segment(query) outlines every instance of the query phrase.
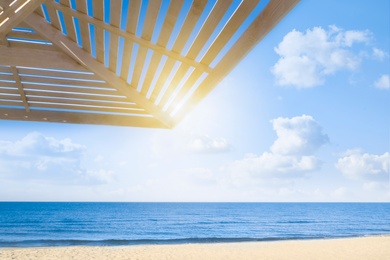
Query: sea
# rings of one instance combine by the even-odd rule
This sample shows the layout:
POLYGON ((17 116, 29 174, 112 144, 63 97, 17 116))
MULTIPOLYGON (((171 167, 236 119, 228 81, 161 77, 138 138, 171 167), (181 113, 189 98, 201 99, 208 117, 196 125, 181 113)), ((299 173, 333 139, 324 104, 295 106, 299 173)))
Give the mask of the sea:
POLYGON ((367 236, 390 235, 390 203, 138 203, 42 202, 0 202, 0 247, 72 246, 77 245, 100 246, 116 246, 150 244, 212 243, 231 242, 293 240, 356 237, 367 236))

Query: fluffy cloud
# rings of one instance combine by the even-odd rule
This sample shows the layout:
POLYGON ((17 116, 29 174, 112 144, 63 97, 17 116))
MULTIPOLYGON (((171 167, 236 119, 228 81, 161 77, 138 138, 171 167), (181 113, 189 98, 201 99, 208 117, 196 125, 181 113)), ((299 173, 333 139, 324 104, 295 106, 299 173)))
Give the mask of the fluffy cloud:
MULTIPOLYGON (((362 56, 360 55, 361 49, 354 47, 360 43, 360 48, 364 48, 371 39, 371 33, 368 31, 343 30, 334 26, 330 26, 328 30, 319 27, 315 27, 304 32, 293 30, 287 34, 275 49, 275 52, 281 57, 273 67, 272 71, 276 78, 278 85, 293 85, 299 88, 308 88, 323 84, 326 76, 341 70, 356 70, 359 66, 361 62, 362 56)), ((376 55, 381 55, 380 50, 376 48, 376 55)))
POLYGON ((198 153, 219 153, 228 152, 231 150, 231 146, 229 142, 226 139, 222 138, 212 138, 208 136, 198 136, 191 139, 187 147, 190 151, 198 153))
POLYGON ((284 118, 280 117, 276 119, 272 120, 273 128, 276 132, 278 138, 276 140, 273 144, 270 149, 274 154, 289 155, 308 155, 312 154, 324 144, 328 142, 328 136, 322 133, 322 128, 311 116, 303 115, 299 117, 289 118, 284 118))
POLYGON ((277 118, 271 121, 276 132, 277 138, 270 148, 270 152, 265 152, 259 156, 253 154, 247 155, 244 159, 236 161, 229 167, 234 175, 248 174, 252 176, 257 176, 277 178, 282 177, 295 177, 300 176, 305 173, 317 170, 321 167, 321 161, 313 155, 319 148, 328 142, 328 136, 322 133, 322 128, 311 116, 306 115, 290 118, 277 118))
POLYGON ((388 56, 388 54, 384 51, 380 49, 376 48, 373 48, 372 51, 373 57, 379 60, 383 60, 384 58, 388 56))
POLYGON ((57 140, 51 137, 47 137, 40 133, 33 132, 19 140, 14 142, 0 140, 0 176, 6 176, 7 178, 29 180, 37 180, 61 183, 62 184, 80 184, 103 183, 108 181, 112 176, 112 172, 103 170, 93 170, 85 169, 81 166, 83 156, 86 150, 85 146, 75 143, 70 139, 57 140))
POLYGON ((363 181, 367 187, 374 187, 380 183, 384 183, 388 184, 389 179, 390 157, 389 151, 381 155, 377 155, 373 154, 363 153, 359 150, 350 150, 345 152, 343 157, 339 158, 335 166, 343 173, 343 175, 350 179, 356 180, 363 181))
POLYGON ((379 78, 379 79, 374 82, 374 86, 379 89, 390 89, 390 82, 389 75, 387 74, 383 75, 379 78))

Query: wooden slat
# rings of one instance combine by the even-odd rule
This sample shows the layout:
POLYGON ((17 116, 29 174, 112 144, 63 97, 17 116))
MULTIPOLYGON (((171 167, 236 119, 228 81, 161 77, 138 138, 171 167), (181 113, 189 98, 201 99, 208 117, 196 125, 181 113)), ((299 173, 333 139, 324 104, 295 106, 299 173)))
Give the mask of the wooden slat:
POLYGON ((37 69, 29 68, 20 68, 18 69, 20 74, 28 74, 40 76, 57 77, 69 78, 74 79, 96 80, 100 80, 96 75, 92 74, 88 74, 73 72, 75 73, 63 71, 58 71, 42 70, 38 68, 37 69))
MULTIPOLYGON (((116 73, 117 62, 118 56, 118 48, 119 36, 113 33, 110 33, 110 39, 109 60, 109 69, 114 72, 116 73)), ((121 9, 121 0, 117 0, 115 1, 111 1, 110 4, 110 24, 115 27, 119 28, 120 27, 121 9)))
POLYGON ((106 107, 90 106, 77 105, 65 104, 42 103, 29 103, 29 105, 33 108, 43 108, 60 109, 69 110, 86 111, 90 111, 102 113, 120 113, 139 114, 146 114, 142 111, 130 109, 126 109, 106 107))
POLYGON ((259 2, 259 0, 244 0, 233 15, 224 28, 210 47, 203 58, 202 57, 201 63, 209 65, 219 53, 221 50, 231 38, 234 34, 239 28, 259 2))
MULTIPOLYGON (((210 14, 201 29, 194 42, 188 51, 187 56, 191 59, 195 59, 198 55, 207 41, 210 36, 216 28, 219 23, 232 3, 232 0, 226 0, 224 1, 218 1, 213 8, 210 14)), ((165 92, 162 98, 159 103, 160 107, 164 107, 174 92, 177 88, 180 82, 186 74, 191 67, 186 64, 181 64, 171 83, 165 92)), ((198 73, 202 76, 203 71, 198 73)))
POLYGON ((5 82, 0 81, 0 87, 15 88, 16 86, 16 84, 15 83, 5 82))
POLYGON ((124 103, 126 102, 119 103, 107 101, 79 99, 69 99, 50 97, 42 97, 30 96, 29 98, 29 102, 44 102, 49 103, 47 102, 56 103, 61 103, 79 105, 91 106, 112 107, 123 108, 135 110, 140 111, 144 111, 142 110, 137 107, 132 103, 124 103))
MULTIPOLYGON (((64 20, 65 26, 66 28, 67 36, 75 42, 77 42, 76 34, 74 25, 73 18, 69 15, 65 13, 62 13, 64 20)), ((60 3, 70 9, 69 0, 60 0, 60 3)))
POLYGON ((255 47, 255 44, 262 40, 278 23, 300 0, 271 0, 263 10, 257 17, 217 65, 214 70, 214 73, 210 75, 202 82, 189 99, 174 117, 175 122, 177 123, 190 111, 211 91, 215 88, 218 84, 234 67, 246 55, 255 47))
MULTIPOLYGON (((207 3, 207 0, 194 0, 189 11, 178 36, 173 46, 172 50, 177 53, 181 53, 182 50, 187 42, 189 37, 199 18, 207 3)), ((170 58, 168 58, 160 75, 157 81, 156 86, 153 90, 150 99, 153 103, 156 100, 164 84, 172 70, 177 60, 170 58)))
POLYGON ((45 0, 32 0, 29 2, 23 1, 19 1, 15 2, 12 6, 7 8, 0 16, 0 23, 3 23, 0 27, 0 35, 4 36, 5 35, 6 35, 26 17, 41 5, 45 0), (6 21, 4 20, 7 19, 6 21))
POLYGON ((3 80, 9 80, 14 81, 14 77, 11 73, 11 75, 2 75, 4 74, 0 75, 0 79, 3 80))
POLYGON ((4 89, 0 88, 0 95, 3 94, 12 94, 16 95, 14 94, 19 94, 18 90, 16 89, 4 89))
POLYGON ((126 97, 120 94, 115 90, 114 89, 110 90, 102 89, 82 88, 78 87, 61 87, 57 86, 39 85, 27 83, 25 83, 26 88, 33 90, 49 91, 70 92, 86 94, 101 95, 110 96, 114 99, 119 99, 116 101, 126 101, 126 97))
POLYGON ((11 67, 11 71, 13 74, 16 87, 17 86, 20 97, 20 98, 22 101, 26 111, 29 112, 30 109, 29 108, 26 97, 24 92, 23 85, 21 82, 18 72, 17 68, 13 66, 11 67))
MULTIPOLYGON (((224 0, 222 1, 218 1, 213 8, 210 14, 205 22, 196 38, 190 48, 186 56, 191 59, 195 59, 198 55, 211 35, 212 34, 231 5, 234 0, 224 0)), ((252 1, 255 2, 257 1, 252 1)))
MULTIPOLYGON (((161 0, 148 1, 149 2, 145 19, 143 27, 142 36, 141 36, 144 40, 149 41, 151 40, 154 29, 158 15, 161 5, 161 0)), ((140 78, 144 65, 148 49, 144 46, 139 46, 139 47, 132 78, 131 85, 135 88, 137 88, 139 83, 140 78)))
POLYGON ((28 48, 21 48, 0 46, 0 65, 17 66, 31 67, 50 68, 68 69, 79 70, 85 71, 85 69, 72 59, 66 54, 62 52, 53 51, 37 50, 32 51, 28 48))
POLYGON ((25 84, 25 95, 28 96, 37 96, 58 97, 74 99, 84 99, 100 101, 105 101, 110 102, 108 101, 122 102, 129 101, 126 98, 118 96, 109 96, 97 95, 94 93, 87 94, 88 92, 84 92, 76 93, 79 91, 66 90, 62 91, 58 89, 56 90, 51 90, 57 92, 49 92, 44 90, 47 89, 47 86, 43 86, 38 90, 29 90, 32 89, 28 84, 25 84))
MULTIPOLYGON (((88 23, 84 21, 79 19, 80 35, 81 33, 82 46, 85 51, 89 53, 91 53, 91 49, 90 36, 89 27, 88 23)), ((87 10, 86 1, 84 0, 82 1, 76 1, 76 7, 78 11, 79 12, 86 15, 87 14, 87 10)))
POLYGON ((37 77, 27 76, 21 76, 20 78, 22 82, 44 83, 49 84, 55 85, 59 84, 61 85, 78 86, 102 88, 106 87, 106 83, 94 82, 85 81, 71 80, 66 79, 48 78, 37 77))
POLYGON ((106 81, 108 85, 116 89, 124 95, 132 99, 136 103, 150 113, 154 117, 164 123, 168 128, 172 127, 171 122, 171 117, 162 111, 145 97, 140 95, 137 91, 128 85, 125 81, 121 79, 114 73, 104 67, 104 65, 94 59, 76 44, 54 28, 49 25, 44 19, 33 13, 28 17, 26 18, 26 22, 28 22, 33 29, 47 38, 51 39, 53 43, 65 53, 82 64, 91 71, 100 76, 100 78, 106 81))
MULTIPOLYGON (((95 25, 95 41, 96 57, 98 61, 104 64, 104 50, 105 52, 104 43, 104 30, 100 27, 95 25)), ((103 0, 94 0, 93 2, 92 0, 93 6, 93 12, 94 18, 100 21, 103 21, 103 0)))
MULTIPOLYGON (((201 63, 209 65, 214 59, 239 28, 259 2, 259 0, 244 0, 230 19, 204 56, 201 61, 201 63)), ((194 71, 184 85, 173 99, 172 104, 167 112, 170 113, 174 110, 176 105, 179 102, 175 100, 181 100, 188 92, 195 83, 202 75, 203 73, 199 71, 194 71)), ((165 99, 164 102, 160 102, 164 105, 167 103, 165 99)), ((197 54, 194 51, 193 55, 197 54)), ((171 92, 168 92, 168 96, 171 92)))
POLYGON ((2 72, 11 73, 10 68, 11 67, 7 66, 0 65, 0 72, 2 72))
MULTIPOLYGON (((158 39, 157 45, 162 46, 166 46, 172 33, 175 24, 178 18, 181 9, 183 4, 183 0, 174 0, 171 1, 158 39)), ((153 52, 152 56, 145 78, 144 83, 141 90, 141 94, 146 96, 151 86, 150 86, 152 81, 155 76, 159 64, 162 58, 162 54, 158 52, 153 52)))
MULTIPOLYGON (((8 41, 8 47, 23 48, 30 49, 30 51, 40 50, 45 51, 58 51, 58 48, 52 45, 41 44, 37 44, 25 42, 12 41, 8 41)), ((1 64, 1 60, 0 62, 1 64)))
POLYGON ((12 31, 7 34, 7 37, 17 38, 33 40, 46 40, 41 36, 35 33, 26 32, 16 31, 12 31))
POLYGON ((15 94, 15 96, 13 95, 5 95, 2 93, 0 93, 0 99, 2 100, 15 101, 19 101, 23 102, 19 94, 17 97, 15 94))
MULTIPOLYGON (((128 14, 127 21, 126 32, 132 35, 135 35, 139 18, 141 5, 141 0, 132 0, 134 1, 130 1, 128 14)), ((130 65, 131 58, 134 45, 133 41, 125 38, 123 51, 120 77, 124 80, 126 81, 128 77, 128 73, 130 65)))
POLYGON ((47 11, 49 15, 51 25, 55 27, 55 28, 60 30, 61 28, 60 21, 59 23, 59 18, 57 12, 52 5, 49 5, 50 2, 47 2, 46 7, 47 11))
MULTIPOLYGON (((47 2, 52 6, 61 11, 67 13, 84 21, 95 25, 105 30, 118 35, 123 38, 128 42, 132 44, 135 43, 141 45, 167 56, 179 61, 186 63, 191 66, 195 67, 202 70, 206 72, 211 72, 212 69, 200 63, 190 59, 176 52, 168 50, 164 47, 145 40, 144 39, 121 29, 108 24, 100 20, 95 19, 89 16, 73 10, 55 2, 47 2)), ((135 0, 130 2, 130 6, 134 2, 139 0, 135 0)), ((122 60, 131 60, 124 57, 123 56, 122 60)), ((125 41, 125 47, 128 46, 125 41)), ((126 73, 125 74, 127 77, 127 72, 125 68, 126 73)), ((125 55, 127 52, 125 49, 125 55)), ((123 64, 128 66, 128 64, 123 64)))
MULTIPOLYGON (((22 101, 13 102, 11 101, 0 100, 0 106, 21 106, 19 107, 24 108, 23 105, 22 101)), ((0 114, 0 118, 1 120, 1 116, 0 114)))
POLYGON ((32 110, 28 113, 21 109, 12 109, 0 108, 0 119, 9 120, 36 121, 50 122, 63 123, 86 124, 108 125, 125 126, 141 127, 158 128, 166 128, 163 124, 154 118, 150 117, 140 117, 120 115, 106 115, 102 114, 82 113, 74 113, 57 111, 37 110, 32 110))

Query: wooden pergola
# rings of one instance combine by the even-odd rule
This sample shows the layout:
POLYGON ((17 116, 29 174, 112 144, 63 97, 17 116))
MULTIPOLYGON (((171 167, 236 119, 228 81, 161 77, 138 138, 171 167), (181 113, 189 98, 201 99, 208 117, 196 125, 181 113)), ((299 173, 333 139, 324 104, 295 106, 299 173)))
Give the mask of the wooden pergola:
POLYGON ((173 0, 169 1, 159 0, 0 0, 0 120, 14 120, 129 126, 161 128, 172 128, 219 83, 258 42, 297 4, 300 0, 271 0, 265 4, 256 0, 173 0))

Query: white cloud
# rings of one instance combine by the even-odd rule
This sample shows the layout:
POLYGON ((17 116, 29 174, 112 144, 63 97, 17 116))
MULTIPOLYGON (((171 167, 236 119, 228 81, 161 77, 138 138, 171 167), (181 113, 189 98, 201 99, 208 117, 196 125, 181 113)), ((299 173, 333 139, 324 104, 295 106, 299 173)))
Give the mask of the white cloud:
MULTIPOLYGON (((273 66, 272 71, 276 78, 277 84, 282 85, 293 85, 299 88, 308 88, 324 84, 326 75, 333 74, 341 70, 356 70, 359 66, 361 62, 360 48, 364 48, 371 39, 371 33, 368 31, 358 31, 352 30, 346 31, 331 25, 328 30, 319 27, 315 27, 304 32, 293 30, 287 34, 275 49, 275 51, 280 57, 276 64, 273 66), (355 46, 359 43, 363 45, 356 48, 355 46)), ((376 55, 380 55, 378 51, 376 55)))
POLYGON ((219 153, 228 152, 231 150, 231 146, 229 142, 225 139, 223 138, 212 138, 208 136, 198 136, 191 139, 187 147, 190 151, 198 153, 219 153))
POLYGON ((382 75, 379 79, 374 82, 374 86, 379 89, 390 89, 390 79, 388 74, 383 74, 385 75, 382 75))
POLYGON ((346 177, 353 180, 363 181, 366 189, 371 189, 376 187, 382 184, 388 184, 389 180, 390 157, 390 153, 386 152, 381 155, 363 153, 359 150, 349 150, 344 153, 343 157, 339 158, 335 165, 343 174, 346 177))
POLYGON ((321 147, 321 146, 329 141, 328 136, 322 133, 322 128, 311 116, 303 115, 302 116, 290 118, 284 118, 280 117, 271 121, 278 137, 273 144, 270 149, 274 154, 291 155, 308 155, 312 154, 321 147))
POLYGON ((82 167, 82 159, 87 147, 80 144, 75 143, 70 139, 57 140, 51 137, 47 137, 40 133, 34 132, 27 135, 21 139, 14 142, 0 140, 0 177, 4 176, 9 179, 35 180, 46 181, 54 183, 69 184, 86 184, 103 183, 109 181, 112 176, 112 172, 106 171, 102 169, 96 170, 86 169, 82 167))
POLYGON ((322 128, 311 116, 303 115, 298 117, 288 118, 277 118, 271 121, 273 123, 273 127, 277 134, 277 138, 270 148, 270 152, 265 152, 259 156, 253 154, 247 155, 244 159, 236 161, 229 167, 231 172, 236 176, 244 174, 257 177, 284 178, 301 176, 306 173, 318 170, 322 164, 320 160, 314 156, 314 153, 322 146, 328 142, 328 136, 322 133, 322 128))
POLYGON ((378 48, 373 48, 372 51, 373 54, 372 55, 376 58, 380 60, 382 60, 389 55, 384 51, 378 48))

